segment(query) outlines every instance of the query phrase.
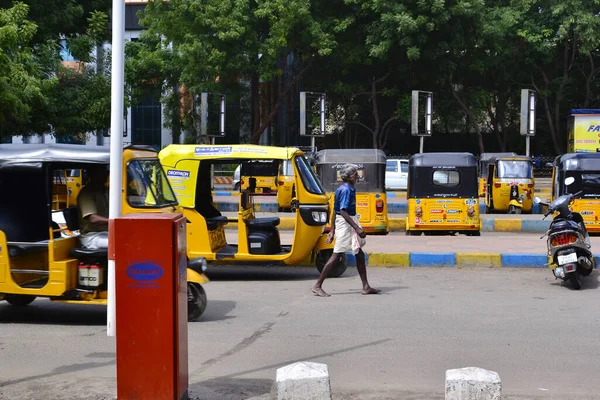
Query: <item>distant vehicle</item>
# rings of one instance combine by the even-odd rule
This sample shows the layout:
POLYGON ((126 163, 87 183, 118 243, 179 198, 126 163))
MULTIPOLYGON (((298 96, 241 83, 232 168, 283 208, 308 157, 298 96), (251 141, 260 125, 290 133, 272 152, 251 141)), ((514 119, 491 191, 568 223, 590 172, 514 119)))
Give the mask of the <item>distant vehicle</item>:
POLYGON ((408 159, 387 159, 386 167, 385 180, 385 185, 386 189, 391 190, 407 190, 408 166, 408 159))
POLYGON ((239 191, 240 189, 240 181, 241 167, 241 163, 240 166, 239 164, 234 172, 233 179, 233 190, 235 191, 239 191))

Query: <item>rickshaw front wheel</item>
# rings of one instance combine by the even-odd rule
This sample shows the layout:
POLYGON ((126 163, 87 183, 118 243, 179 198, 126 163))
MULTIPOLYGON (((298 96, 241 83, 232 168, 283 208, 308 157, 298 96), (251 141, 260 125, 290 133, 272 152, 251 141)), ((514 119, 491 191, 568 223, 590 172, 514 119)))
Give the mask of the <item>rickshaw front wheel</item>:
POLYGON ((206 308, 207 304, 207 297, 205 292, 201 285, 197 283, 192 282, 188 282, 187 286, 188 302, 188 321, 190 322, 195 321, 202 315, 206 308))
POLYGON ((4 299, 10 304, 13 306, 21 307, 26 306, 33 302, 36 298, 36 296, 26 295, 6 295, 4 299))
MULTIPOLYGON (((340 258, 337 264, 333 267, 327 277, 338 277, 342 275, 346 271, 348 263, 347 257, 345 253, 343 253, 340 258)), ((325 265, 333 253, 333 249, 319 251, 316 255, 315 261, 317 269, 321 274, 325 265)))

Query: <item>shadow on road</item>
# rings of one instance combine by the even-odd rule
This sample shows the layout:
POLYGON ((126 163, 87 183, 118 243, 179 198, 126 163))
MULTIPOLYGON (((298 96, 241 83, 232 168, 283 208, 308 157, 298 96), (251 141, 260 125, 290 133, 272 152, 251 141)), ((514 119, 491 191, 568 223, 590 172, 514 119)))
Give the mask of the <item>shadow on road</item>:
MULTIPOLYGON (((284 267, 276 266, 228 266, 210 265, 207 270, 206 273, 210 280, 219 281, 307 281, 316 280, 319 276, 319 272, 315 267, 295 266, 284 267)), ((350 266, 341 277, 350 277, 356 275, 356 268, 350 266)))
MULTIPOLYGON (((596 289, 600 286, 600 273, 598 270, 594 270, 589 276, 580 277, 581 281, 581 290, 585 290, 596 289)), ((566 282, 562 280, 558 279, 551 283, 551 285, 556 286, 563 286, 568 289, 572 289, 572 284, 568 281, 566 282)), ((551 271, 551 278, 554 278, 551 271)))
POLYGON ((207 307, 204 313, 200 318, 198 322, 209 322, 218 321, 236 318, 235 316, 229 316, 228 314, 235 309, 237 303, 233 301, 226 301, 212 300, 208 299, 207 307))
POLYGON ((107 314, 105 306, 95 305, 72 305, 52 303, 44 299, 36 299, 33 303, 24 307, 17 307, 6 304, 0 304, 0 324, 5 323, 36 324, 67 325, 80 326, 78 325, 95 326, 106 325, 107 321, 107 314))
POLYGON ((251 398, 270 399, 275 398, 274 380, 264 379, 246 379, 220 378, 221 377, 190 384, 189 389, 189 400, 243 400, 251 398))

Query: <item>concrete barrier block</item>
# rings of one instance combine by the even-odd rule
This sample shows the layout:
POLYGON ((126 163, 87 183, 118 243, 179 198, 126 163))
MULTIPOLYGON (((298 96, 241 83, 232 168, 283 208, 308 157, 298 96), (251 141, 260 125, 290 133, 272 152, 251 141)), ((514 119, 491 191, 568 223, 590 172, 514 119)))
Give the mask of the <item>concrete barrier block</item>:
POLYGON ((297 362, 278 369, 276 375, 277 396, 277 400, 331 400, 331 389, 328 368, 326 364, 310 362, 297 362))
POLYGON ((446 370, 445 400, 501 400, 501 381, 499 376, 496 372, 476 367, 469 367, 465 368, 446 370))

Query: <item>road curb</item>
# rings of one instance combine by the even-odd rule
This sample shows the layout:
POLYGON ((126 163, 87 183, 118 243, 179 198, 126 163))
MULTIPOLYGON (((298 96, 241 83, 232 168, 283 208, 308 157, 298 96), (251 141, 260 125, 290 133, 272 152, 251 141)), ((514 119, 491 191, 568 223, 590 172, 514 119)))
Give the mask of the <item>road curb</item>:
MULTIPOLYGON (((546 254, 520 254, 469 252, 450 252, 442 253, 420 252, 388 253, 372 253, 366 252, 366 262, 369 267, 397 267, 401 268, 412 267, 437 267, 470 268, 475 267, 498 268, 536 268, 541 269, 548 268, 546 264, 548 261, 546 254)), ((347 253, 348 263, 349 266, 356 266, 356 259, 351 253, 347 253)), ((594 258, 600 258, 600 254, 595 254, 594 258)))

